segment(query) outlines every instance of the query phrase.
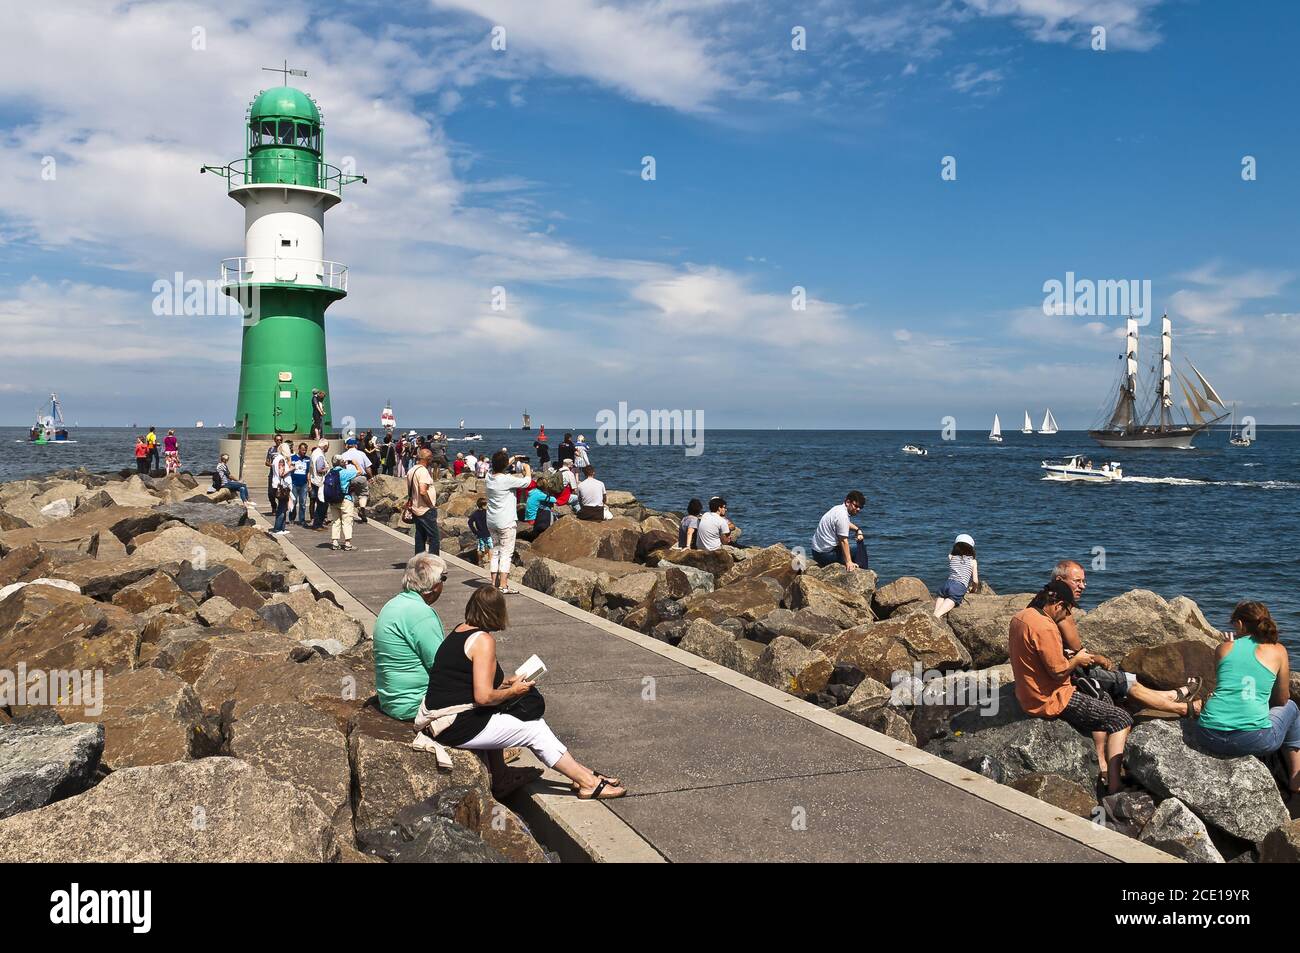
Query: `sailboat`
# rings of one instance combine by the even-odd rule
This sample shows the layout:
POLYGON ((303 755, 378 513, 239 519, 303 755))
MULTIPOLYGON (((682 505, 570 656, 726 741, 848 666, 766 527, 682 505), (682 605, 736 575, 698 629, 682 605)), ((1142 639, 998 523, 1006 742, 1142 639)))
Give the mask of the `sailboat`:
POLYGON ((459 421, 459 429, 464 430, 465 426, 465 422, 463 417, 459 421))
POLYGON ((531 431, 531 417, 525 409, 522 414, 522 430, 527 431, 531 431))
POLYGON ((1042 435, 1052 435, 1058 433, 1058 427, 1049 408, 1048 407, 1041 427, 1037 432, 1042 435))
POLYGON ((992 442, 1000 443, 1003 442, 1000 420, 997 414, 995 414, 993 425, 988 438, 992 442))
POLYGON ((1226 404, 1201 372, 1188 360, 1192 378, 1173 368, 1171 323, 1166 313, 1162 318, 1160 370, 1154 381, 1154 400, 1148 409, 1139 408, 1138 324, 1134 318, 1128 318, 1123 371, 1115 400, 1104 425, 1088 433, 1102 446, 1113 448, 1156 448, 1191 449, 1196 436, 1228 416, 1226 404), (1172 380, 1176 372, 1186 405, 1186 422, 1175 421, 1172 380))
POLYGON ((380 422, 381 426, 386 432, 390 433, 394 431, 396 427, 396 420, 395 415, 391 406, 391 401, 386 401, 385 406, 381 414, 380 422))
POLYGON ((1033 434, 1034 430, 1029 413, 1026 409, 1024 416, 1024 423, 1020 433, 1024 434, 1033 434))
POLYGON ((1232 410, 1232 421, 1230 424, 1230 437, 1229 441, 1230 445, 1238 447, 1250 447, 1253 441, 1245 435, 1244 431, 1238 432, 1235 426, 1235 414, 1237 405, 1235 401, 1232 410))

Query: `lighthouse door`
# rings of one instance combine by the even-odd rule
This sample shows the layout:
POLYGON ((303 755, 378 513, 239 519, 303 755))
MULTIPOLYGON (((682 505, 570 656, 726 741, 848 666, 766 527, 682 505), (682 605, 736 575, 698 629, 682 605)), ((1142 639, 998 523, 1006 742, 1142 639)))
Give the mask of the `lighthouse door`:
POLYGON ((296 282, 298 277, 297 238, 291 234, 280 232, 276 247, 275 280, 279 282, 296 282))
POLYGON ((298 431, 297 420, 297 388, 292 384, 277 380, 275 393, 274 412, 274 425, 276 433, 294 433, 298 431))

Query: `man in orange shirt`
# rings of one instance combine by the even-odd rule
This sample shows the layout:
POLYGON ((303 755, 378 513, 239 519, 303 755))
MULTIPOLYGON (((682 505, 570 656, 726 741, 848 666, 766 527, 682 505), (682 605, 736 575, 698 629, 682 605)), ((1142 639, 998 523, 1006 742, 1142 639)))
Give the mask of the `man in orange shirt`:
POLYGON ((1059 717, 1078 730, 1090 733, 1105 756, 1102 779, 1110 794, 1120 790, 1120 767, 1127 738, 1133 724, 1132 717, 1103 691, 1098 699, 1077 691, 1070 678, 1077 669, 1097 663, 1097 658, 1086 651, 1078 651, 1071 659, 1065 657, 1059 623, 1069 617, 1075 604, 1075 594, 1066 582, 1055 578, 1033 600, 1028 607, 1014 616, 1009 628, 1009 652, 1015 680, 1015 692, 1022 709, 1031 716, 1050 719, 1059 717))

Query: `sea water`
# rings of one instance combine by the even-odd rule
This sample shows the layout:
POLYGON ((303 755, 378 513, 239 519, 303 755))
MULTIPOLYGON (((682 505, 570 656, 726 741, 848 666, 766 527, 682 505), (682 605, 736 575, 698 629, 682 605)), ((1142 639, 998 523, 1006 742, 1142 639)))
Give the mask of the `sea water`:
MULTIPOLYGON (((948 442, 936 431, 790 431, 708 430, 699 455, 687 455, 682 446, 596 445, 594 425, 573 428, 589 437, 591 459, 608 488, 629 490, 651 508, 682 511, 692 497, 724 496, 748 546, 778 542, 805 547, 821 514, 855 488, 867 494, 868 506, 854 521, 866 531, 872 565, 884 580, 915 574, 934 589, 946 578, 946 555, 956 534, 969 532, 976 540, 981 573, 999 593, 1030 591, 1042 586, 1058 558, 1073 558, 1089 570, 1085 609, 1132 588, 1148 588, 1168 598, 1182 594, 1195 599, 1215 628, 1227 629, 1232 608, 1241 599, 1259 599, 1271 607, 1294 659, 1300 663, 1300 597, 1295 586, 1300 519, 1300 430, 1263 427, 1250 449, 1229 447, 1226 430, 1202 434, 1193 451, 1102 450, 1080 431, 1044 436, 1008 432, 1002 445, 990 443, 983 432, 962 433, 948 442), (1081 452, 1097 463, 1119 459, 1127 476, 1122 483, 1105 485, 1044 481, 1040 462, 1081 452), (928 448, 927 457, 906 456, 899 449, 908 442, 928 448)), ((31 446, 23 428, 3 428, 0 481, 42 474, 63 466, 105 470, 135 467, 133 429, 75 428, 73 446, 31 446)), ((212 470, 221 430, 177 428, 184 469, 212 470)), ((450 441, 455 450, 531 452, 536 432, 483 430, 483 441, 450 441)), ((250 486, 260 487, 264 445, 250 448, 250 486)), ((552 458, 565 431, 547 428, 552 458)))

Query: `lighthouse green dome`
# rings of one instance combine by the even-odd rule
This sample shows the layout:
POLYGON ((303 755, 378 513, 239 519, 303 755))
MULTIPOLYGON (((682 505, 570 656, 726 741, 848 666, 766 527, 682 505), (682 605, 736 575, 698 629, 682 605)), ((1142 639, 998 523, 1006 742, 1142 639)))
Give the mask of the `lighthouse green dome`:
POLYGON ((288 118, 319 124, 321 119, 318 108, 307 94, 295 88, 284 86, 264 90, 254 99, 250 107, 249 121, 265 118, 288 118))

